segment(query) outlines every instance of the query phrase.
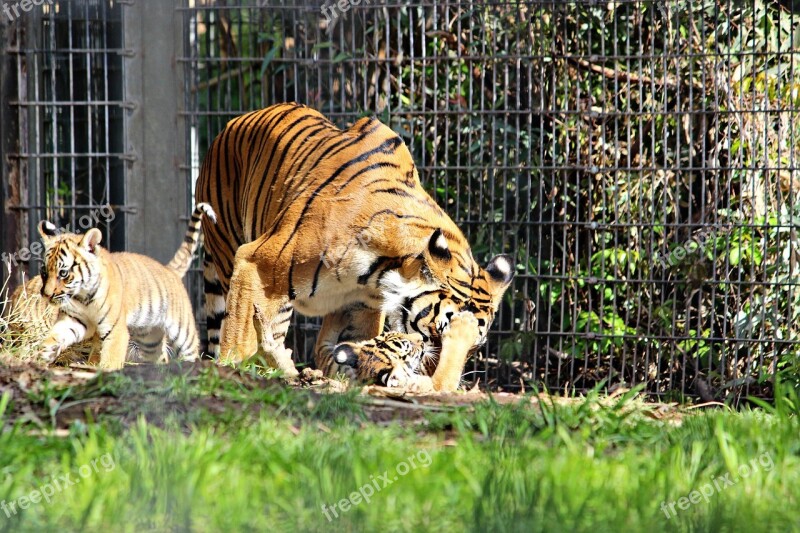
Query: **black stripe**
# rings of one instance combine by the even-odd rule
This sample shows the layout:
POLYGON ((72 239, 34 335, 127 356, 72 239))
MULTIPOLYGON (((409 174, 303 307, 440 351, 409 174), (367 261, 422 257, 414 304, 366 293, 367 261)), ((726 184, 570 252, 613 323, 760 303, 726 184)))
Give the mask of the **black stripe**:
POLYGON ((368 269, 366 273, 362 274, 358 279, 358 284, 362 285, 366 284, 370 276, 383 264, 388 261, 390 261, 394 258, 382 256, 375 259, 368 269))
MULTIPOLYGON (((366 122, 359 131, 363 132, 357 137, 349 141, 350 137, 344 136, 321 153, 319 153, 315 161, 303 175, 308 175, 314 170, 321 161, 329 159, 351 146, 361 143, 364 139, 378 129, 382 124, 377 121, 372 122, 366 122), (367 131, 366 127, 371 124, 375 125, 367 131)), ((284 204, 288 201, 293 202, 304 194, 310 184, 303 187, 290 199, 288 194, 284 195, 280 202, 278 212, 284 208, 284 204)), ((271 237, 277 230, 277 224, 274 224, 270 232, 271 237)))
MULTIPOLYGON (((308 199, 296 223, 293 231, 289 239, 284 244, 278 256, 279 258, 290 242, 294 240, 298 234, 299 227, 305 222, 305 216, 313 203, 320 196, 321 192, 331 184, 341 174, 347 169, 358 163, 363 162, 376 153, 392 153, 403 142, 398 136, 385 140, 381 145, 350 160, 342 165, 327 179, 320 185, 308 199)), ((268 241, 266 241, 257 248, 259 249, 268 241)))
POLYGON ((397 196, 408 197, 414 197, 416 196, 404 190, 397 188, 388 188, 384 189, 373 190, 369 192, 376 194, 384 193, 385 194, 389 194, 397 196))
POLYGON ((331 139, 331 132, 340 132, 337 127, 331 128, 328 124, 324 124, 319 127, 309 131, 302 141, 300 148, 294 156, 292 163, 283 175, 288 177, 286 183, 290 183, 297 179, 301 179, 301 174, 300 172, 311 155, 317 152, 323 144, 331 139), (318 134, 323 131, 329 132, 321 138, 317 139, 315 143, 310 143, 309 140, 316 138, 318 134))
POLYGON ((91 303, 94 298, 96 294, 99 287, 99 283, 95 285, 95 286, 87 295, 85 299, 86 303, 91 303))
POLYGON ((163 340, 159 340, 154 342, 150 343, 143 341, 138 341, 139 345, 144 349, 148 350, 152 350, 160 346, 161 346, 163 340))
POLYGON ((451 291, 461 297, 461 299, 465 300, 469 300, 470 298, 470 294, 468 293, 462 292, 460 291, 455 287, 451 285, 450 287, 451 291))
MULTIPOLYGON (((257 130, 260 137, 257 141, 259 141, 258 147, 253 150, 252 146, 249 153, 257 158, 253 161, 248 159, 247 166, 247 180, 245 184, 245 194, 241 196, 237 194, 234 195, 243 205, 246 210, 255 209, 259 205, 258 200, 266 183, 271 162, 280 139, 277 135, 273 135, 273 130, 277 124, 281 122, 289 115, 299 108, 292 106, 276 106, 262 116, 259 121, 252 129, 257 130), (266 150, 266 146, 272 139, 274 143, 269 160, 265 168, 265 173, 262 180, 258 181, 252 178, 251 173, 251 168, 255 166, 254 161, 258 161, 266 150), (257 195, 253 197, 250 193, 250 189, 256 185, 260 187, 257 195), (251 197, 256 200, 251 206, 250 201, 251 197), (285 107, 287 108, 281 112, 279 111, 285 107)), ((255 238, 257 234, 253 233, 250 238, 255 238)), ((274 177, 270 185, 271 188, 274 182, 274 177)))
MULTIPOLYGON (((310 115, 304 115, 288 125, 282 133, 280 137, 275 137, 275 148, 271 152, 264 170, 264 174, 260 182, 258 191, 254 198, 255 202, 254 207, 262 207, 262 215, 258 222, 262 228, 265 224, 265 219, 269 213, 269 207, 274 190, 275 179, 282 174, 280 170, 287 155, 291 150, 292 145, 300 138, 309 127, 300 128, 297 132, 292 131, 295 127, 303 122, 315 119, 310 115), (271 172, 273 158, 278 149, 278 145, 282 138, 291 135, 285 145, 280 147, 280 155, 276 165, 275 170, 271 172), (263 203, 261 200, 264 193, 265 187, 267 187, 267 195, 263 203)), ((256 217, 253 217, 253 222, 252 235, 256 237, 256 217)))
POLYGON ((402 266, 402 261, 409 256, 405 256, 400 262, 398 265, 394 266, 388 266, 383 270, 380 272, 375 281, 375 287, 379 286, 385 274, 386 274, 401 266, 402 266))
POLYGON ((315 271, 313 278, 312 289, 309 297, 313 297, 315 295, 318 285, 319 277, 322 266, 323 268, 323 263, 324 262, 320 261, 315 271))
POLYGON ((178 323, 174 326, 178 328, 178 333, 174 339, 173 343, 176 348, 184 346, 188 339, 189 333, 188 328, 183 327, 179 320, 178 323))
POLYGON ((214 295, 221 296, 223 295, 221 284, 216 281, 214 282, 207 282, 204 287, 206 296, 210 295, 214 295))
POLYGON ((71 315, 70 315, 72 319, 79 323, 84 329, 88 330, 88 327, 86 323, 78 317, 71 315))
POLYGON ((486 296, 490 296, 490 293, 479 286, 472 286, 473 298, 475 293, 486 296))
POLYGON ((291 261, 288 276, 288 281, 289 289, 288 296, 290 301, 296 299, 297 294, 295 289, 293 286, 293 277, 294 261, 291 261))
POLYGON ((399 165, 393 163, 385 162, 381 162, 380 163, 376 163, 367 166, 355 173, 351 176, 336 190, 335 194, 339 194, 343 189, 355 179, 359 176, 373 170, 380 168, 399 168, 399 165))
POLYGON ((380 267, 385 266, 385 267, 379 276, 379 280, 384 275, 386 271, 402 266, 402 262, 407 256, 401 257, 379 257, 371 264, 367 272, 358 277, 358 284, 365 285, 369 279, 380 267))
MULTIPOLYGON (((418 323, 430 314, 433 308, 432 304, 429 304, 417 313, 415 317, 413 322, 414 326, 413 326, 415 330, 420 331, 420 328, 418 327, 418 323)), ((438 302, 437 305, 438 308, 438 302)), ((438 316, 438 310, 437 313, 438 316)))
POLYGON ((105 339, 109 336, 116 326, 119 321, 119 317, 114 323, 106 334, 101 336, 100 339, 101 341, 105 341, 105 339))
MULTIPOLYGON (((249 127, 254 123, 259 122, 263 119, 265 114, 264 110, 259 110, 248 114, 252 116, 245 118, 243 117, 241 121, 236 123, 237 130, 242 133, 249 129, 249 132, 246 143, 252 149, 253 142, 257 140, 253 138, 264 131, 259 127, 249 127)), ((250 150, 250 155, 254 155, 258 156, 259 152, 255 150, 250 150)), ((249 165, 249 159, 248 161, 248 167, 249 165)))
MULTIPOLYGON (((105 314, 97 321, 98 327, 104 322, 111 310, 111 306, 109 305, 105 312, 105 314)), ((102 310, 103 307, 98 308, 102 310)))
POLYGON ((207 330, 213 329, 218 330, 221 328, 221 324, 223 319, 223 314, 215 314, 206 317, 207 330))
MULTIPOLYGON (((415 215, 410 215, 398 213, 390 209, 385 209, 372 214, 366 226, 367 227, 371 226, 375 218, 379 216, 388 214, 393 216, 399 219, 408 219, 427 220, 426 218, 421 216, 415 215)), ((413 222, 408 224, 413 225, 413 222)), ((434 229, 431 227, 431 231, 434 229)))

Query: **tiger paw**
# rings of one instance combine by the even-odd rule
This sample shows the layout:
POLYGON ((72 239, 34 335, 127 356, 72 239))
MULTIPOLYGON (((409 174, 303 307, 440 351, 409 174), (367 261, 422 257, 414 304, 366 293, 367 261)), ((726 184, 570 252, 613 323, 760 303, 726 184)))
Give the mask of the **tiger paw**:
POLYGON ((324 375, 322 371, 317 369, 313 369, 309 367, 304 367, 301 373, 301 380, 309 382, 318 381, 323 379, 324 375))
POLYGON ((448 324, 442 331, 442 343, 468 340, 472 345, 476 344, 480 334, 478 321, 474 314, 464 310, 463 312, 455 313, 451 318, 448 324))
POLYGON ((296 379, 300 374, 295 365, 292 359, 292 350, 280 345, 279 345, 265 351, 268 363, 281 371, 284 378, 287 379, 296 379))
POLYGON ((409 392, 424 394, 431 393, 435 391, 432 380, 429 376, 415 375, 408 380, 403 387, 409 392))
POLYGON ((295 366, 293 362, 290 361, 289 364, 285 364, 278 367, 278 368, 282 373, 282 378, 290 380, 299 378, 300 373, 295 366))
POLYGON ((57 359, 61 352, 61 347, 56 344, 45 344, 39 352, 38 357, 42 362, 49 365, 53 363, 57 359))

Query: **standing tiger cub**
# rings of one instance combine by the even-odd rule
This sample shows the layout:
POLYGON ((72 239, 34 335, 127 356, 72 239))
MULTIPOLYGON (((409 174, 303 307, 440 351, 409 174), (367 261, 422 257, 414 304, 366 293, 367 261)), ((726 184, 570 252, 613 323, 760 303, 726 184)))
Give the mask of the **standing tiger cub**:
MULTIPOLYGON (((45 245, 44 262, 42 270, 42 295, 59 306, 58 317, 41 349, 41 357, 50 363, 63 348, 97 334, 101 343, 99 367, 106 369, 119 369, 124 365, 129 340, 133 338, 145 360, 156 361, 166 355, 165 337, 173 347, 177 355, 187 361, 197 358, 199 343, 191 303, 181 278, 191 259, 191 253, 177 254, 167 267, 146 256, 132 253, 110 253, 99 245, 102 235, 99 229, 93 228, 83 235, 68 233, 58 234, 55 225, 43 220, 38 226, 45 245)), ((199 211, 205 212, 214 221, 214 211, 208 205, 199 205, 193 216, 200 218, 199 211)), ((196 240, 187 243, 186 252, 193 251, 197 244, 196 240)))
POLYGON ((389 330, 422 335, 426 348, 440 355, 431 379, 435 390, 453 390, 458 386, 468 354, 483 343, 502 297, 512 280, 514 267, 510 256, 495 256, 484 269, 478 265, 462 232, 423 189, 411 155, 399 136, 376 119, 364 118, 342 131, 315 110, 293 103, 276 105, 232 119, 213 142, 203 162, 196 188, 197 201, 209 202, 220 217, 219 225, 206 225, 205 287, 210 350, 214 352, 221 333, 220 359, 237 362, 260 351, 288 376, 297 373, 284 341, 293 311, 324 318, 315 349, 315 362, 322 370, 336 367, 330 361, 337 343, 375 338, 388 320, 389 330), (456 313, 466 313, 474 317, 474 328, 466 328, 470 337, 453 344, 441 335, 456 313))
MULTIPOLYGON (((10 338, 15 342, 32 343, 37 344, 46 338, 58 317, 58 307, 42 295, 43 282, 41 274, 31 278, 23 285, 17 287, 3 312, 14 318, 9 321, 10 338)), ((215 221, 215 214, 208 204, 199 203, 195 208, 191 216, 183 241, 166 267, 176 273, 182 279, 190 267, 201 240, 201 221, 204 215, 215 221)), ((61 353, 69 359, 86 359, 89 354, 100 351, 99 340, 96 335, 72 346, 68 350, 61 353)), ((129 345, 128 355, 135 358, 140 351, 139 346, 134 343, 129 345)))

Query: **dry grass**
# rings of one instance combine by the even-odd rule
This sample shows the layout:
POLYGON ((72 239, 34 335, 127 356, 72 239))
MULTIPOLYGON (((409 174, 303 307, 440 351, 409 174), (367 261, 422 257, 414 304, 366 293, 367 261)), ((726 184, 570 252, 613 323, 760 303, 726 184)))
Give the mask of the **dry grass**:
MULTIPOLYGON (((9 298, 8 293, 8 277, 4 281, 0 293, 0 355, 24 361, 36 360, 42 342, 48 334, 57 317, 58 308, 41 297, 41 278, 36 276, 19 286, 9 298)), ((70 363, 80 361, 86 361, 96 347, 96 341, 86 341, 65 350, 58 356, 57 363, 70 363)))

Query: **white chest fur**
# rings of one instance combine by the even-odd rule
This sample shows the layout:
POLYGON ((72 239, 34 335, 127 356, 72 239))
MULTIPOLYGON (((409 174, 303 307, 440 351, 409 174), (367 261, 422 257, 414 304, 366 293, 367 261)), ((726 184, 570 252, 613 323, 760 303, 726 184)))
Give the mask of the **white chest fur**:
POLYGON ((362 303, 374 308, 381 308, 383 299, 381 292, 375 285, 374 281, 369 280, 365 283, 361 283, 359 278, 369 271, 370 267, 377 257, 367 250, 361 250, 350 254, 347 258, 336 260, 335 254, 325 260, 319 274, 315 288, 313 280, 305 280, 296 287, 297 297, 292 303, 297 311, 308 316, 322 316, 334 312, 354 303, 362 303))

